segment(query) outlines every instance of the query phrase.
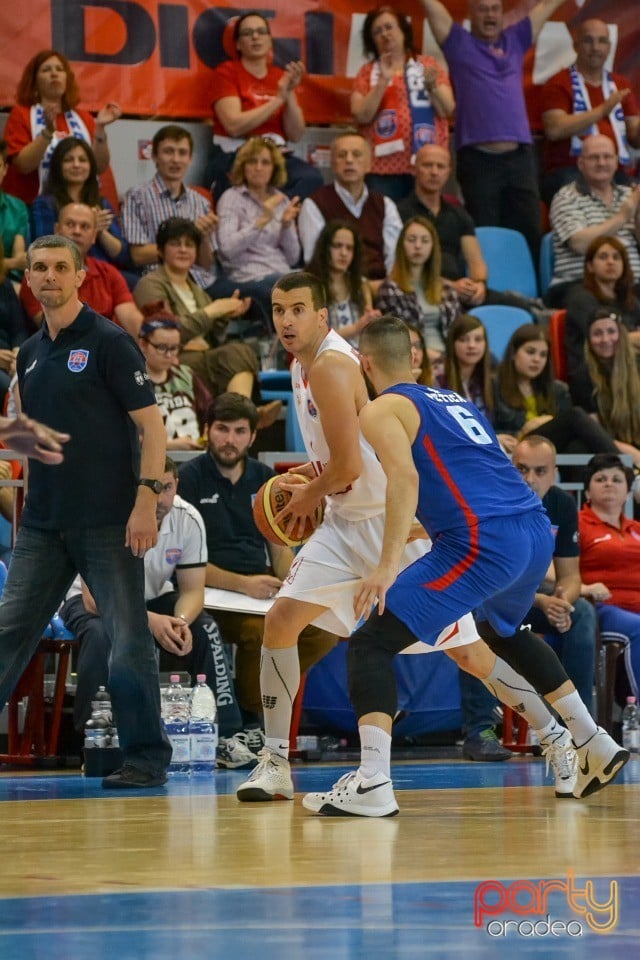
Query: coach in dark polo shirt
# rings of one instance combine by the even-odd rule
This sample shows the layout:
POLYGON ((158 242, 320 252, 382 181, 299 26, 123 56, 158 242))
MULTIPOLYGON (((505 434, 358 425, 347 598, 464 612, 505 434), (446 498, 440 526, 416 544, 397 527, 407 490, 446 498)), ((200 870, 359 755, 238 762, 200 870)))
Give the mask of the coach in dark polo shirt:
POLYGON ((0 607, 0 705, 7 699, 37 646, 46 625, 79 571, 96 600, 112 644, 109 684, 124 761, 123 768, 103 780, 104 787, 151 787, 163 784, 171 750, 161 723, 158 672, 144 599, 144 554, 157 540, 156 503, 165 459, 165 430, 139 348, 122 329, 82 304, 77 295, 84 278, 80 252, 72 241, 56 235, 37 239, 29 248, 26 276, 31 289, 44 308, 43 328, 25 343, 18 354, 17 369, 23 411, 70 435, 62 464, 51 466, 30 459, 29 489, 0 607))
MULTIPOLYGON (((247 455, 255 436, 258 410, 249 399, 233 392, 217 396, 209 408, 206 426, 208 451, 182 465, 180 472, 180 489, 182 497, 196 507, 204 520, 207 537, 208 557, 206 586, 239 592, 258 599, 267 599, 275 596, 293 560, 293 551, 288 547, 271 544, 262 537, 253 520, 252 506, 256 491, 275 471, 247 455)), ((239 703, 246 712, 262 713, 259 669, 264 623, 264 616, 216 610, 216 619, 226 643, 236 643, 236 692, 239 703)), ((312 626, 303 631, 299 647, 300 667, 303 673, 335 645, 336 637, 312 626)))

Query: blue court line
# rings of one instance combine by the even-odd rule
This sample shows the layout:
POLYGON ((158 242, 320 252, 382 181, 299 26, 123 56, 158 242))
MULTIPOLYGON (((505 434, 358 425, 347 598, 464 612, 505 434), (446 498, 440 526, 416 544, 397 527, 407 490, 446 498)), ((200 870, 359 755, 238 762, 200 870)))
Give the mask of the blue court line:
MULTIPOLYGON (((638 943, 637 904, 640 893, 640 877, 618 877, 619 917, 616 927, 607 935, 596 934, 559 892, 550 895, 544 917, 503 912, 474 925, 474 900, 478 884, 473 882, 401 883, 266 889, 223 889, 15 899, 0 901, 0 954, 4 960, 48 959, 139 960, 192 960, 230 960, 419 960, 424 957, 442 958, 465 957, 487 960, 539 957, 567 960, 607 960, 625 950, 632 956, 638 943), (558 934, 547 933, 547 914, 558 934), (541 923, 536 936, 529 934, 533 922, 541 923)), ((604 901, 609 893, 611 877, 595 880, 596 899, 604 901)))
MULTIPOLYGON (((32 801, 54 799, 78 799, 132 796, 197 795, 230 795, 246 778, 248 772, 219 770, 210 777, 171 777, 166 787, 154 789, 115 791, 102 790, 100 778, 86 778, 80 775, 25 776, 6 774, 0 777, 0 801, 32 801)), ((553 778, 545 774, 545 761, 539 758, 518 758, 506 762, 494 763, 477 763, 458 761, 397 764, 392 767, 394 786, 397 791, 410 790, 552 786, 553 778)), ((297 793, 327 789, 348 769, 354 768, 354 764, 344 766, 311 764, 292 768, 295 789, 297 793)), ((616 780, 616 784, 640 784, 640 759, 635 758, 630 761, 616 780)))

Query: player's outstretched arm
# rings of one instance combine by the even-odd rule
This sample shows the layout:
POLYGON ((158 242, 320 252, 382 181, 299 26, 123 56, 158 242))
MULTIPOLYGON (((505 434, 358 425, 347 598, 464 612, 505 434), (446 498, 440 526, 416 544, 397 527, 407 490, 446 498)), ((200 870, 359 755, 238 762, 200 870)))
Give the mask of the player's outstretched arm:
POLYGON ((25 456, 53 465, 61 463, 63 459, 63 446, 70 438, 68 434, 61 433, 27 417, 23 414, 19 414, 15 419, 0 417, 0 439, 10 448, 25 456))
POLYGON ((354 609, 357 616, 367 616, 377 601, 380 614, 384 612, 386 592, 396 579, 404 550, 412 528, 418 500, 418 475, 412 456, 411 445, 412 441, 398 412, 405 399, 394 395, 380 397, 360 411, 360 426, 364 436, 374 448, 387 477, 385 525, 381 557, 376 571, 362 583, 354 600, 354 609))

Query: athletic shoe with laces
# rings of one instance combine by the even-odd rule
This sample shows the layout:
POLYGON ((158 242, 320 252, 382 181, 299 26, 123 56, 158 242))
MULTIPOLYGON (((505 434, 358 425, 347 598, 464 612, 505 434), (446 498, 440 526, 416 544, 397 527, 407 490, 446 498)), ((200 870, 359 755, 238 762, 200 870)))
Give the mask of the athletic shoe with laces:
POLYGON ((546 760, 546 774, 552 768, 555 779, 555 797, 560 798, 572 798, 577 778, 577 754, 569 731, 565 730, 558 738, 551 742, 541 742, 541 751, 546 760))
POLYGON ((584 744, 577 748, 578 762, 577 781, 573 793, 575 798, 584 798, 603 788, 613 779, 629 759, 630 755, 628 751, 616 743, 603 728, 598 727, 596 733, 584 744))
POLYGON ((257 802, 276 800, 293 800, 294 794, 293 782, 291 778, 289 761, 265 747, 260 751, 258 764, 251 773, 246 781, 237 788, 236 795, 239 801, 257 802))
POLYGON ((309 793, 302 800, 303 806, 310 811, 326 816, 392 817, 398 814, 399 810, 393 791, 392 781, 379 771, 371 779, 364 779, 359 770, 347 773, 336 782, 331 790, 325 793, 309 793))
POLYGON ((258 762, 258 757, 248 748, 246 735, 243 733, 237 733, 231 737, 219 739, 216 757, 216 766, 229 769, 249 769, 255 767, 258 762))

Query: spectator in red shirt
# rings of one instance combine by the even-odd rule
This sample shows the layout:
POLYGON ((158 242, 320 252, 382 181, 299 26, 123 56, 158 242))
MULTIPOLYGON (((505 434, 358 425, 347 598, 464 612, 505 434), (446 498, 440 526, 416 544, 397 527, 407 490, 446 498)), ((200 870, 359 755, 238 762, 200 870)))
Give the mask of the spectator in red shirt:
MULTIPOLYGON (((97 223, 95 210, 85 204, 70 203, 60 210, 55 228, 55 232, 75 242, 83 255, 85 276, 79 289, 79 298, 98 313, 112 320, 122 327, 133 337, 137 339, 143 318, 121 273, 113 266, 105 261, 101 261, 87 255, 90 248, 96 241, 97 223)), ((20 292, 20 299, 30 319, 39 327, 42 320, 42 307, 23 279, 20 292)))
MULTIPOLYGON (((590 134, 601 133, 617 144, 621 165, 631 164, 629 146, 640 147, 640 111, 629 81, 622 75, 608 71, 604 66, 611 48, 608 24, 598 19, 590 19, 580 23, 574 42, 577 58, 575 64, 550 78, 544 86, 542 92, 543 127, 545 136, 542 166, 542 197, 548 204, 559 188, 578 178, 577 159, 581 152, 582 140, 590 134)), ((619 182, 627 183, 628 179, 623 170, 619 172, 619 182)))
POLYGON ((296 89, 303 80, 304 66, 300 60, 289 62, 283 70, 272 63, 273 49, 269 23, 259 12, 251 11, 237 18, 233 31, 233 44, 237 55, 214 70, 212 87, 214 91, 213 114, 214 143, 206 177, 206 185, 210 187, 215 200, 231 185, 228 177, 237 151, 247 138, 256 136, 269 137, 286 154, 287 186, 285 191, 290 198, 297 196, 304 199, 323 184, 322 175, 313 166, 292 155, 287 143, 301 140, 305 127, 305 120, 296 96, 296 89))
MULTIPOLYGON (((109 186, 115 188, 109 165, 110 156, 105 127, 119 118, 122 111, 118 104, 110 102, 101 108, 95 118, 87 111, 77 108, 80 92, 71 65, 65 56, 53 50, 43 50, 34 55, 25 68, 17 88, 16 103, 8 117, 5 134, 11 166, 5 182, 5 190, 29 204, 35 199, 45 179, 51 156, 58 142, 69 136, 80 138, 92 146, 99 174, 108 174, 109 186)), ((116 206, 117 195, 109 198, 116 206)), ((102 189, 106 193, 106 182, 102 189)))
POLYGON ((603 643, 613 639, 626 643, 625 663, 633 694, 638 697, 638 681, 640 677, 640 523, 625 516, 623 510, 632 485, 633 473, 630 468, 624 466, 617 455, 600 454, 593 457, 586 468, 585 485, 587 501, 580 512, 579 527, 581 549, 580 568, 583 582, 582 594, 595 600, 603 643))

